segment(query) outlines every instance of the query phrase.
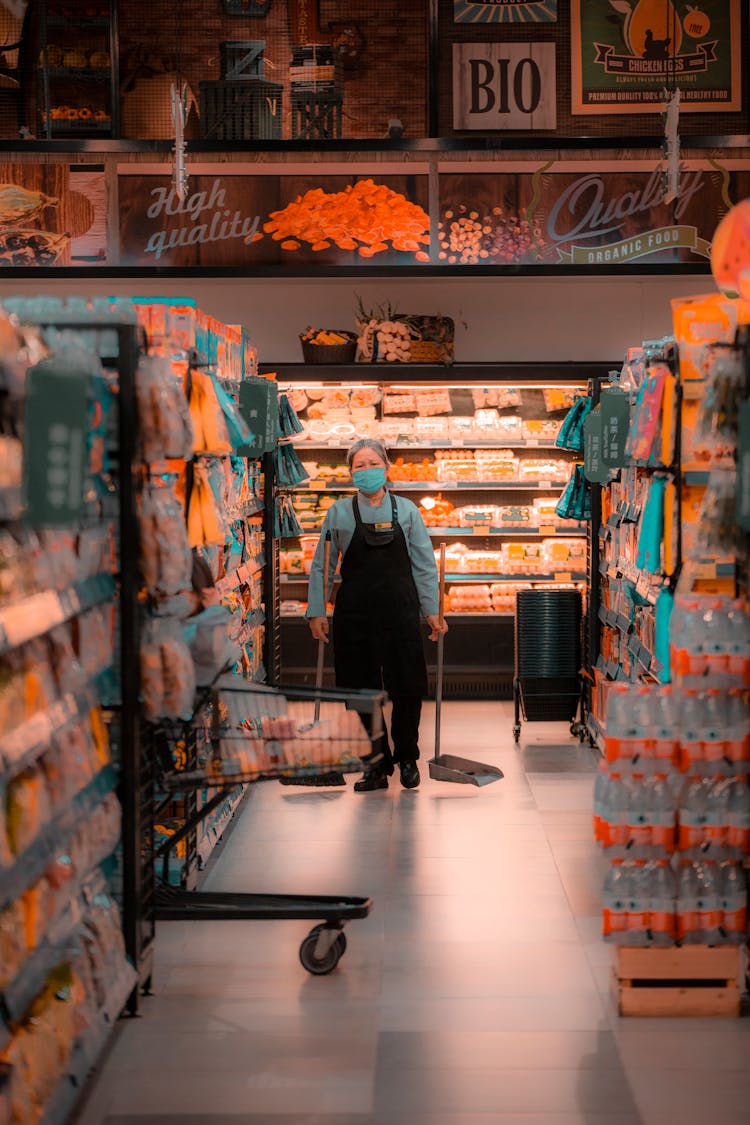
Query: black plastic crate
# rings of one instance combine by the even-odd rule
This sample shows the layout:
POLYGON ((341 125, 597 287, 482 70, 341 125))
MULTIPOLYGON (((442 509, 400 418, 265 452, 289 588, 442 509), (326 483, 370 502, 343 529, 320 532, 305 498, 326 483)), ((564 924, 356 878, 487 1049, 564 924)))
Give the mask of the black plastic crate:
POLYGON ((201 81, 200 86, 200 111, 201 137, 205 139, 228 140, 265 140, 280 139, 282 132, 282 85, 261 79, 251 81, 201 81))

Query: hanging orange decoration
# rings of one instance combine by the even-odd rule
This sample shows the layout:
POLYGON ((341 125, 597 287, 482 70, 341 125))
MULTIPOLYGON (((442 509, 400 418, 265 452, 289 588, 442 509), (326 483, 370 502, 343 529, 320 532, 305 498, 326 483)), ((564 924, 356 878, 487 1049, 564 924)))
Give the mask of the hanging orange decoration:
POLYGON ((742 272, 750 269, 750 198, 741 201, 730 210, 721 221, 714 235, 711 248, 711 266, 714 280, 721 291, 736 294, 740 290, 739 277, 742 272))

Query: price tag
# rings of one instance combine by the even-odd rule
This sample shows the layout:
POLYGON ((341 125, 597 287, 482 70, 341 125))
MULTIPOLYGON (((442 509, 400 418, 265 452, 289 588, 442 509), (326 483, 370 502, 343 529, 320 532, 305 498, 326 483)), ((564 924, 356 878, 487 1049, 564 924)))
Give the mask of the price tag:
POLYGON ((549 489, 553 487, 552 480, 544 480, 538 482, 538 489, 549 489))
POLYGON ((572 582, 572 574, 569 572, 556 572, 554 575, 554 581, 561 583, 568 583, 572 582))
POLYGON ((530 447, 536 448, 540 446, 540 443, 539 439, 527 439, 526 444, 529 448, 530 447))
POLYGON ((539 530, 539 536, 551 536, 556 534, 556 529, 555 525, 540 525, 539 530))
POLYGON ((717 578, 717 563, 704 562, 697 565, 696 572, 696 578, 703 580, 712 580, 717 578))

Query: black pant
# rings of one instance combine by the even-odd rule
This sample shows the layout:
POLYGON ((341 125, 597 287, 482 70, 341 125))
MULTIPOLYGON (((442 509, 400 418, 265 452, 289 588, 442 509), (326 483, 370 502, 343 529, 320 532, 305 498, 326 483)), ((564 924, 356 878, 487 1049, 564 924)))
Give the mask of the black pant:
MULTIPOLYGON (((373 743, 372 750, 373 756, 382 755, 376 766, 391 776, 394 771, 394 765, 407 761, 416 761, 420 754, 418 742, 422 703, 421 697, 405 697, 392 698, 391 737, 393 744, 392 752, 384 718, 382 724, 383 734, 373 743)), ((372 715, 362 713, 361 718, 368 732, 372 731, 372 715)))

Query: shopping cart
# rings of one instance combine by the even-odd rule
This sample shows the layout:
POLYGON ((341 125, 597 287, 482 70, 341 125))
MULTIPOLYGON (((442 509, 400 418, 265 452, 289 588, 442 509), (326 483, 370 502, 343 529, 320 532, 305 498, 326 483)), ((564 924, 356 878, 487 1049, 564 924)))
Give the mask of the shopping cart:
POLYGON ((315 976, 332 972, 346 949, 345 923, 368 916, 373 905, 370 898, 305 895, 205 892, 169 886, 170 859, 180 845, 217 808, 237 785, 293 778, 314 777, 333 769, 341 773, 362 772, 378 760, 373 748, 382 734, 382 708, 387 696, 382 692, 244 683, 229 675, 220 679, 206 695, 190 723, 162 724, 155 739, 160 785, 166 794, 183 794, 191 788, 216 791, 184 824, 157 849, 155 858, 161 860, 162 872, 157 891, 156 917, 160 920, 319 920, 300 945, 299 955, 303 967, 315 976))

